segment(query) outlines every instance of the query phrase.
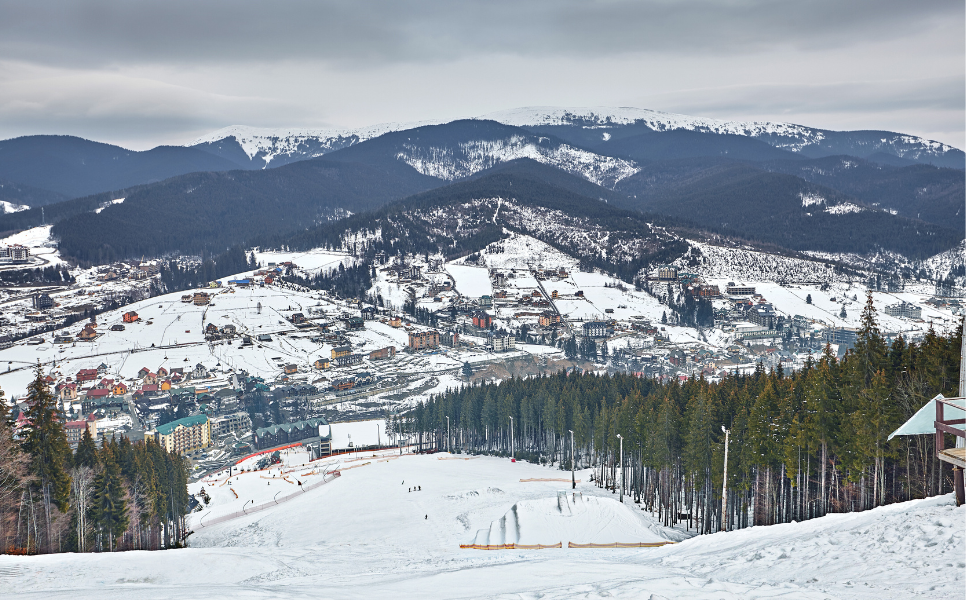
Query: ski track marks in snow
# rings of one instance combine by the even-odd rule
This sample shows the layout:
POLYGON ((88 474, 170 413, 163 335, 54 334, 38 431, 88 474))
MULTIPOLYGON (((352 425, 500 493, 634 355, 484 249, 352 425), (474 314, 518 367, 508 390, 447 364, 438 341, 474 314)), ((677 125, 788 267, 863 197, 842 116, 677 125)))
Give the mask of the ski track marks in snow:
MULTIPOLYGON (((483 551, 458 549, 473 533, 518 507, 523 536, 532 520, 564 520, 576 517, 552 516, 561 484, 518 482, 522 478, 548 476, 548 468, 484 456, 471 460, 438 460, 438 456, 407 456, 346 472, 341 478, 278 507, 204 529, 190 538, 191 548, 182 550, 26 557, 0 555, 0 575, 6 597, 80 600, 110 596, 129 598, 321 597, 332 598, 694 598, 698 599, 849 598, 874 600, 962 598, 964 579, 964 508, 955 508, 950 496, 908 502, 859 513, 833 515, 810 521, 696 537, 662 548, 589 550, 561 548, 532 551, 483 551), (408 492, 413 484, 422 486, 422 492, 408 492)), ((585 483, 577 485, 584 498, 635 521, 658 538, 681 534, 661 528, 653 518, 629 501, 622 508, 611 494, 585 483)), ((584 525, 597 526, 596 517, 584 525)))

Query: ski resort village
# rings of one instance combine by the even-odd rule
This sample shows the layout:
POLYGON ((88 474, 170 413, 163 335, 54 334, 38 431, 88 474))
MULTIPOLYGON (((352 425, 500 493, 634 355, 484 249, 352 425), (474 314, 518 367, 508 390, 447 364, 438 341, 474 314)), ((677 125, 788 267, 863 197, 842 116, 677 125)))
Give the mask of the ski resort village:
MULTIPOLYGON (((772 472, 724 496, 725 513, 708 502, 728 463, 728 434, 713 443, 705 484, 647 459, 644 448, 655 442, 620 429, 620 414, 592 417, 553 401, 541 390, 544 409, 528 409, 527 391, 516 408, 481 403, 482 421, 446 409, 465 390, 493 390, 563 377, 622 378, 681 390, 812 370, 845 357, 863 339, 863 311, 874 310, 883 343, 926 344, 954 333, 963 315, 958 292, 925 279, 881 281, 871 272, 825 259, 790 258, 743 249, 694 245, 695 253, 624 282, 530 236, 513 233, 471 255, 448 261, 439 255, 366 255, 349 243, 339 250, 246 251, 243 271, 166 294, 165 271, 198 268, 201 258, 122 262, 85 269, 64 264, 42 228, 7 241, 7 269, 43 260, 52 281, 4 287, 0 384, 10 402, 14 439, 29 438, 38 376, 47 388, 71 450, 79 457, 96 447, 111 448, 121 457, 143 439, 185 460, 185 509, 153 530, 145 513, 130 512, 120 534, 129 549, 183 548, 165 553, 128 552, 107 563, 96 554, 54 555, 43 561, 0 555, 0 583, 24 597, 98 596, 104 590, 134 598, 190 598, 227 595, 352 597, 909 598, 961 598, 964 580, 964 514, 940 465, 922 448, 917 484, 883 471, 882 478, 820 489, 835 472, 797 463, 812 483, 786 473, 799 488, 763 490, 772 472), (559 418, 554 434, 537 433, 559 418), (931 497, 911 500, 914 486, 931 497)), ((932 432, 935 400, 903 426, 914 440, 932 432)), ((89 544, 116 543, 93 528, 89 544)), ((704 419, 688 400, 686 419, 704 419)), ((633 427, 650 431, 642 412, 633 427)), ((141 505, 130 488, 129 512, 141 505)))
MULTIPOLYGON (((442 392, 468 385, 560 372, 621 373, 662 380, 720 379, 765 368, 793 372, 818 359, 827 345, 838 358, 855 345, 863 305, 870 296, 886 341, 920 342, 925 336, 952 332, 964 311, 956 289, 942 289, 930 282, 886 282, 834 263, 786 258, 748 251, 701 246, 708 263, 689 268, 687 259, 658 267, 629 283, 581 265, 579 261, 532 237, 508 233, 506 238, 469 257, 449 262, 431 255, 375 256, 369 261, 352 251, 248 252, 250 270, 174 293, 162 293, 161 261, 121 263, 87 269, 61 267, 58 284, 3 287, 3 348, 0 352, 0 386, 18 407, 39 364, 72 431, 87 426, 98 442, 117 436, 162 439, 173 423, 186 418, 208 433, 176 447, 191 458, 196 475, 260 448, 259 433, 316 418, 334 421, 391 418, 442 392), (338 283, 357 276, 369 282, 363 294, 346 298, 338 283)), ((7 244, 8 251, 60 264, 39 230, 32 248, 7 244)))

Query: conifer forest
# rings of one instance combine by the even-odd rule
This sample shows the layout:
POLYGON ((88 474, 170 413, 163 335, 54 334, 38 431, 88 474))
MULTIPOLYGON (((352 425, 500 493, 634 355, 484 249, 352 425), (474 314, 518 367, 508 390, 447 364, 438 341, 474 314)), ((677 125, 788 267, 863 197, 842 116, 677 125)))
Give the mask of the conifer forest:
POLYGON ((952 491, 952 469, 936 459, 933 436, 887 437, 935 395, 957 396, 962 327, 946 338, 930 331, 920 343, 906 343, 900 336, 888 346, 876 324, 875 308, 867 303, 857 344, 839 361, 829 349, 794 373, 759 368, 751 375, 731 375, 716 383, 700 378, 662 381, 623 374, 596 375, 575 372, 459 388, 435 397, 395 420, 394 428, 417 435, 420 444, 458 452, 495 454, 544 463, 565 470, 591 468, 595 484, 629 496, 658 515, 665 525, 683 524, 701 533, 809 519, 833 512, 849 512, 952 491), (727 483, 724 487, 725 428, 729 434, 727 483), (727 504, 722 511, 722 489, 727 488, 727 504))
POLYGON ((187 535, 184 519, 188 509, 187 466, 181 456, 168 452, 154 442, 131 442, 122 436, 97 447, 89 431, 85 431, 74 453, 70 448, 52 394, 39 367, 27 395, 26 425, 18 431, 16 439, 6 403, 0 402, 0 553, 33 554, 63 552, 104 552, 122 550, 149 550, 182 546, 187 535))

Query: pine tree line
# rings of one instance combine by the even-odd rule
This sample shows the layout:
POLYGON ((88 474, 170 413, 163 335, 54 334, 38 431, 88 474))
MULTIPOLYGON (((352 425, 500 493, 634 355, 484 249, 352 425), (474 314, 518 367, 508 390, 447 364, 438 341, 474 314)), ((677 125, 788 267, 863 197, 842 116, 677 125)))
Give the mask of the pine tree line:
POLYGON ((181 546, 188 534, 184 519, 188 509, 187 464, 181 456, 168 452, 152 441, 132 443, 126 438, 113 439, 98 448, 86 429, 75 452, 71 452, 53 396, 39 367, 35 378, 28 388, 26 416, 28 423, 15 437, 9 411, 0 394, 0 553, 33 554, 37 553, 107 551, 134 549, 147 550, 181 546))
POLYGON ((857 345, 838 361, 828 346, 817 362, 809 359, 802 370, 786 375, 780 366, 767 372, 760 363, 753 375, 731 375, 718 382, 692 378, 684 382, 639 378, 625 374, 605 375, 568 373, 460 388, 432 398, 399 418, 394 427, 415 436, 420 447, 453 448, 465 452, 507 455, 513 449, 517 457, 570 469, 572 434, 577 468, 593 468, 595 484, 627 493, 669 525, 684 522, 701 532, 802 520, 834 512, 849 512, 950 491, 951 471, 935 458, 934 436, 886 437, 939 392, 948 397, 957 395, 962 328, 945 338, 930 330, 921 343, 906 343, 901 337, 888 347, 876 326, 875 311, 870 299, 865 308, 857 345), (721 513, 725 438, 721 426, 729 430, 727 505, 721 513), (619 465, 620 434, 623 438, 624 466, 619 465), (447 438, 447 416, 452 430, 447 438))

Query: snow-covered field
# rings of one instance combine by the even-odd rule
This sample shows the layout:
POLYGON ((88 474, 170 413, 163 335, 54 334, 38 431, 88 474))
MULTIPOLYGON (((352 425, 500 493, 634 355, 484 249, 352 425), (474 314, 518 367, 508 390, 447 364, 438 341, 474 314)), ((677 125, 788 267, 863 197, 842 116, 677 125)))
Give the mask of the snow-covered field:
MULTIPOLYGON (((525 482, 521 479, 570 478, 568 473, 504 459, 443 454, 419 456, 384 453, 341 458, 342 476, 270 509, 204 528, 197 524, 203 513, 192 515, 191 548, 175 551, 26 557, 0 556, 0 585, 6 597, 49 598, 425 598, 692 598, 705 599, 786 598, 823 599, 962 598, 964 586, 964 508, 956 508, 948 496, 798 523, 689 538, 681 531, 664 529, 650 514, 587 483, 588 471, 577 472, 579 497, 572 494, 569 482, 525 482), (564 545, 561 549, 485 551, 462 549, 458 545, 501 536, 508 541, 564 545), (664 539, 681 542, 657 548, 627 549, 570 549, 567 542, 652 542, 664 539)), ((298 488, 264 472, 246 474, 260 491, 298 488)), ((212 492, 212 508, 225 501, 225 494, 212 492)))
POLYGON ((29 263, 25 264, 6 265, 5 268, 15 269, 34 268, 41 266, 56 266, 62 262, 55 244, 50 235, 51 225, 24 230, 0 240, 0 246, 21 245, 30 248, 31 259, 29 263))
POLYGON ((487 269, 480 267, 475 267, 457 264, 447 264, 446 271, 454 278, 456 289, 463 295, 473 298, 478 298, 484 295, 491 295, 492 297, 493 292, 487 269))
POLYGON ((338 269, 340 263, 348 267, 354 265, 357 260, 345 253, 329 251, 319 248, 300 252, 255 251, 256 259, 262 266, 271 263, 280 264, 284 262, 291 262, 310 273, 315 274, 333 269, 338 269))

